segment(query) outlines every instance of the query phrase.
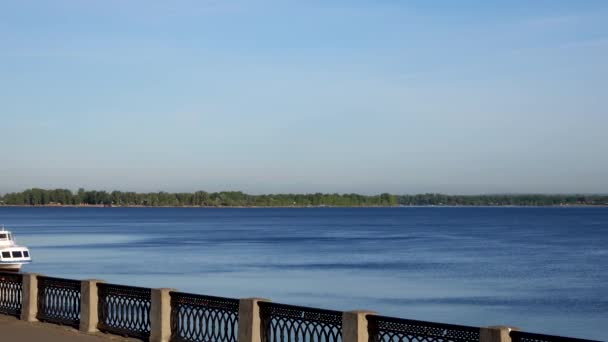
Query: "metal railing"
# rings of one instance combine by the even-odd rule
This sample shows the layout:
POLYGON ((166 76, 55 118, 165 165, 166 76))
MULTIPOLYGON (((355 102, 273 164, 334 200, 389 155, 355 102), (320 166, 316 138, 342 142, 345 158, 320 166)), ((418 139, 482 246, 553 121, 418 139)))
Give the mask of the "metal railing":
POLYGON ((146 339, 149 338, 151 329, 150 319, 151 299, 151 289, 147 288, 135 287, 102 283, 98 283, 98 316, 99 318, 98 329, 105 332, 114 333, 119 335, 128 336, 146 339))
POLYGON ((234 299, 185 293, 163 289, 155 290, 154 301, 155 316, 151 317, 153 289, 103 283, 96 280, 83 282, 75 280, 9 272, 0 272, 0 314, 19 316, 28 321, 43 321, 78 327, 83 308, 90 320, 83 320, 81 328, 87 331, 98 329, 105 332, 147 340, 152 335, 165 339, 170 336, 171 342, 238 342, 240 328, 242 337, 248 340, 261 338, 261 342, 343 342, 343 328, 354 341, 361 341, 360 330, 363 317, 367 320, 368 342, 479 342, 484 335, 484 341, 493 340, 495 335, 500 334, 502 341, 519 342, 601 342, 592 340, 525 332, 513 330, 509 332, 510 339, 505 336, 510 329, 503 327, 485 328, 421 321, 374 315, 357 312, 355 322, 350 315, 346 316, 343 327, 343 312, 337 311, 259 301, 255 299, 234 299), (97 321, 86 308, 95 307, 97 302, 97 321), (244 304, 239 313, 239 302, 244 304), (260 322, 255 323, 259 314, 260 322))
POLYGON ((0 313, 3 314, 15 316, 20 316, 22 307, 22 275, 16 273, 0 272, 0 313))
POLYGON ((78 327, 80 322, 81 282, 77 280, 38 276, 37 313, 36 319, 43 321, 78 327))
POLYGON ((261 321, 261 325, 262 342, 342 342, 342 312, 337 311, 312 308, 265 302, 259 302, 261 321))
POLYGON ((368 322, 369 342, 410 342, 414 341, 437 342, 478 342, 480 339, 480 327, 474 327, 455 325, 421 321, 402 319, 382 316, 368 315, 367 318, 368 322))
POLYGON ((514 330, 510 332, 511 341, 514 342, 601 342, 599 341, 582 339, 559 336, 557 336, 540 334, 517 331, 514 330))
POLYGON ((238 322, 239 300, 235 299, 200 295, 177 292, 171 292, 171 341, 184 342, 205 342, 209 341, 220 342, 237 342, 238 336, 238 322))

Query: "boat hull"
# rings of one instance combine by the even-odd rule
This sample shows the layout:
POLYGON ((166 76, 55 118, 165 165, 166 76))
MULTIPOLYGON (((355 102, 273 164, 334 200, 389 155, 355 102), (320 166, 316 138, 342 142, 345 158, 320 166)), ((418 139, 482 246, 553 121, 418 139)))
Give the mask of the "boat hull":
POLYGON ((0 265, 0 271, 15 272, 19 272, 21 268, 22 265, 21 264, 18 264, 14 265, 0 265))

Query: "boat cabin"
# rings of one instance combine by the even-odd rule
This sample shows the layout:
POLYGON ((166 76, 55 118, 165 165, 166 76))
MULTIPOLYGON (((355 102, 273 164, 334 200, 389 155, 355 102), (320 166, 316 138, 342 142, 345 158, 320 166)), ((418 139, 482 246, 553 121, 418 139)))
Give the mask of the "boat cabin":
POLYGON ((5 241, 13 241, 12 238, 12 234, 9 232, 4 231, 0 231, 0 242, 5 241))
POLYGON ((20 250, 14 250, 4 251, 0 252, 0 260, 19 259, 25 258, 29 258, 30 257, 29 252, 28 250, 22 249, 20 250))

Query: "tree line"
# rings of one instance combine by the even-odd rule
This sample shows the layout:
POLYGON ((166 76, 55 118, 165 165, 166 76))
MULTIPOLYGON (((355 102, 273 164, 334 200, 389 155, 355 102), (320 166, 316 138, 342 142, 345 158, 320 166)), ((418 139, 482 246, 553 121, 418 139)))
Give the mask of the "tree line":
POLYGON ((507 205, 520 206, 590 205, 608 205, 608 195, 550 195, 536 194, 514 195, 456 195, 434 194, 398 195, 385 193, 377 195, 343 194, 325 194, 321 193, 307 194, 279 194, 251 195, 238 191, 211 192, 199 191, 191 193, 150 192, 143 193, 116 191, 112 192, 80 189, 76 193, 66 189, 54 189, 50 190, 34 188, 20 192, 8 193, 0 197, 0 205, 95 205, 118 206, 161 206, 240 207, 307 206, 424 206, 432 205, 439 206, 503 206, 507 205))

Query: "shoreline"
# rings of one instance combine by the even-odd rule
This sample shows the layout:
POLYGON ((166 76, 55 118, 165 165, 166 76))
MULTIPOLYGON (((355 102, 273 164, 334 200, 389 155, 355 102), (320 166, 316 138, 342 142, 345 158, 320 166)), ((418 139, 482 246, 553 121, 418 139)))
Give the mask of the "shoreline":
POLYGON ((407 205, 385 206, 342 206, 320 205, 315 206, 311 205, 303 206, 298 205, 284 206, 190 206, 186 205, 180 206, 157 206, 135 205, 105 205, 101 204, 95 205, 74 205, 70 204, 66 205, 49 204, 45 205, 12 205, 0 204, 0 208, 5 207, 32 208, 182 208, 217 209, 243 209, 286 208, 300 209, 339 208, 429 208, 578 208, 582 207, 589 208, 608 208, 608 204, 600 204, 596 205, 584 204, 539 205, 407 205))

